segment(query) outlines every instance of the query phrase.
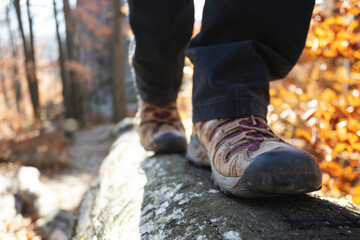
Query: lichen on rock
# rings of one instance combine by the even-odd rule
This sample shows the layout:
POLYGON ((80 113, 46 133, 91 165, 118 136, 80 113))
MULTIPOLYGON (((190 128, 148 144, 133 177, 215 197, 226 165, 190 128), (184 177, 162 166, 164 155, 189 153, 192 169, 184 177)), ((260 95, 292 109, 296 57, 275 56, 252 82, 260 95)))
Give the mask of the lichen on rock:
POLYGON ((139 143, 139 138, 133 130, 129 130, 116 141, 107 157, 104 161, 99 174, 97 191, 86 195, 81 208, 77 232, 75 239, 79 239, 86 235, 87 239, 196 239, 220 239, 224 240, 253 239, 335 239, 357 239, 360 233, 360 213, 358 209, 350 209, 317 197, 306 195, 289 196, 266 199, 241 199, 225 196, 213 187, 210 180, 211 170, 197 168, 188 163, 184 156, 176 154, 153 156, 151 152, 145 152, 139 143))

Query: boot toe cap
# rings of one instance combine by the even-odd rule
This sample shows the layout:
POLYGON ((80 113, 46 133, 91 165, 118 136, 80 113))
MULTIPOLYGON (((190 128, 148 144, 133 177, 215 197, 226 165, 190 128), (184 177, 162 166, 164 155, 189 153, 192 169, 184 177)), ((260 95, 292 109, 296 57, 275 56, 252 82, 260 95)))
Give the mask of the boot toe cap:
POLYGON ((184 152, 186 151, 187 143, 185 138, 183 135, 175 133, 166 133, 154 139, 150 144, 150 148, 156 153, 179 153, 184 152))
POLYGON ((321 188, 322 176, 320 168, 313 156, 305 151, 289 146, 282 146, 262 154, 253 159, 253 160, 246 169, 242 178, 242 181, 246 188, 255 192, 260 192, 286 194, 292 194, 309 192, 318 190, 321 188))

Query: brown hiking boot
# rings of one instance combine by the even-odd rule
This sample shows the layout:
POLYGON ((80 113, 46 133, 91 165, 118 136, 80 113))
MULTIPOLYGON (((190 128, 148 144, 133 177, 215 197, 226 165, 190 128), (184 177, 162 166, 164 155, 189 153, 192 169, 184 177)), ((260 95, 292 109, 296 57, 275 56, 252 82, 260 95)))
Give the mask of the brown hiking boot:
POLYGON ((176 153, 185 152, 187 144, 185 136, 185 131, 176 107, 176 103, 174 103, 165 107, 159 107, 148 104, 140 100, 139 103, 139 108, 136 117, 135 125, 136 129, 139 134, 141 143, 144 148, 149 151, 153 151, 156 153, 176 153))
POLYGON ((322 177, 320 169, 314 157, 305 151, 295 148, 283 141, 271 131, 265 120, 259 117, 251 116, 246 117, 223 119, 216 119, 194 123, 194 132, 187 150, 187 157, 193 162, 199 165, 206 165, 211 166, 213 183, 222 192, 240 197, 261 197, 274 196, 284 194, 295 194, 315 191, 321 188, 321 183, 322 177))

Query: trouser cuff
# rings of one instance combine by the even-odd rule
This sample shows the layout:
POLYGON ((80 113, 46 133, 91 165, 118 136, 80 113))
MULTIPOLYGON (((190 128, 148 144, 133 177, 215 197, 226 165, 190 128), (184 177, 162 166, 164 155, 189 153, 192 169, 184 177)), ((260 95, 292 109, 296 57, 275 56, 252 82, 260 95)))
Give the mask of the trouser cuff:
POLYGON ((213 119, 224 118, 239 117, 247 115, 253 115, 261 117, 266 119, 268 102, 267 104, 255 98, 243 97, 239 97, 232 99, 222 99, 210 101, 206 103, 200 103, 194 104, 193 109, 193 122, 195 122, 213 119))

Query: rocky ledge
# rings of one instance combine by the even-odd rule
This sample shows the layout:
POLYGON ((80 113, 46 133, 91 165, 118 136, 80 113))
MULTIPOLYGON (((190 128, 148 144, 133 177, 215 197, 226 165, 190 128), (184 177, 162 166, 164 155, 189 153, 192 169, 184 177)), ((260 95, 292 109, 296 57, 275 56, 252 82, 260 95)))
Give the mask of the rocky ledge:
POLYGON ((292 239, 359 239, 360 233, 360 212, 358 208, 349 202, 320 198, 313 195, 298 195, 266 199, 239 199, 225 196, 213 187, 210 180, 211 172, 207 169, 203 169, 193 166, 181 155, 164 155, 154 156, 150 153, 145 152, 139 143, 138 135, 128 125, 122 134, 113 145, 100 170, 98 179, 86 193, 80 207, 75 239, 182 239, 292 239))

